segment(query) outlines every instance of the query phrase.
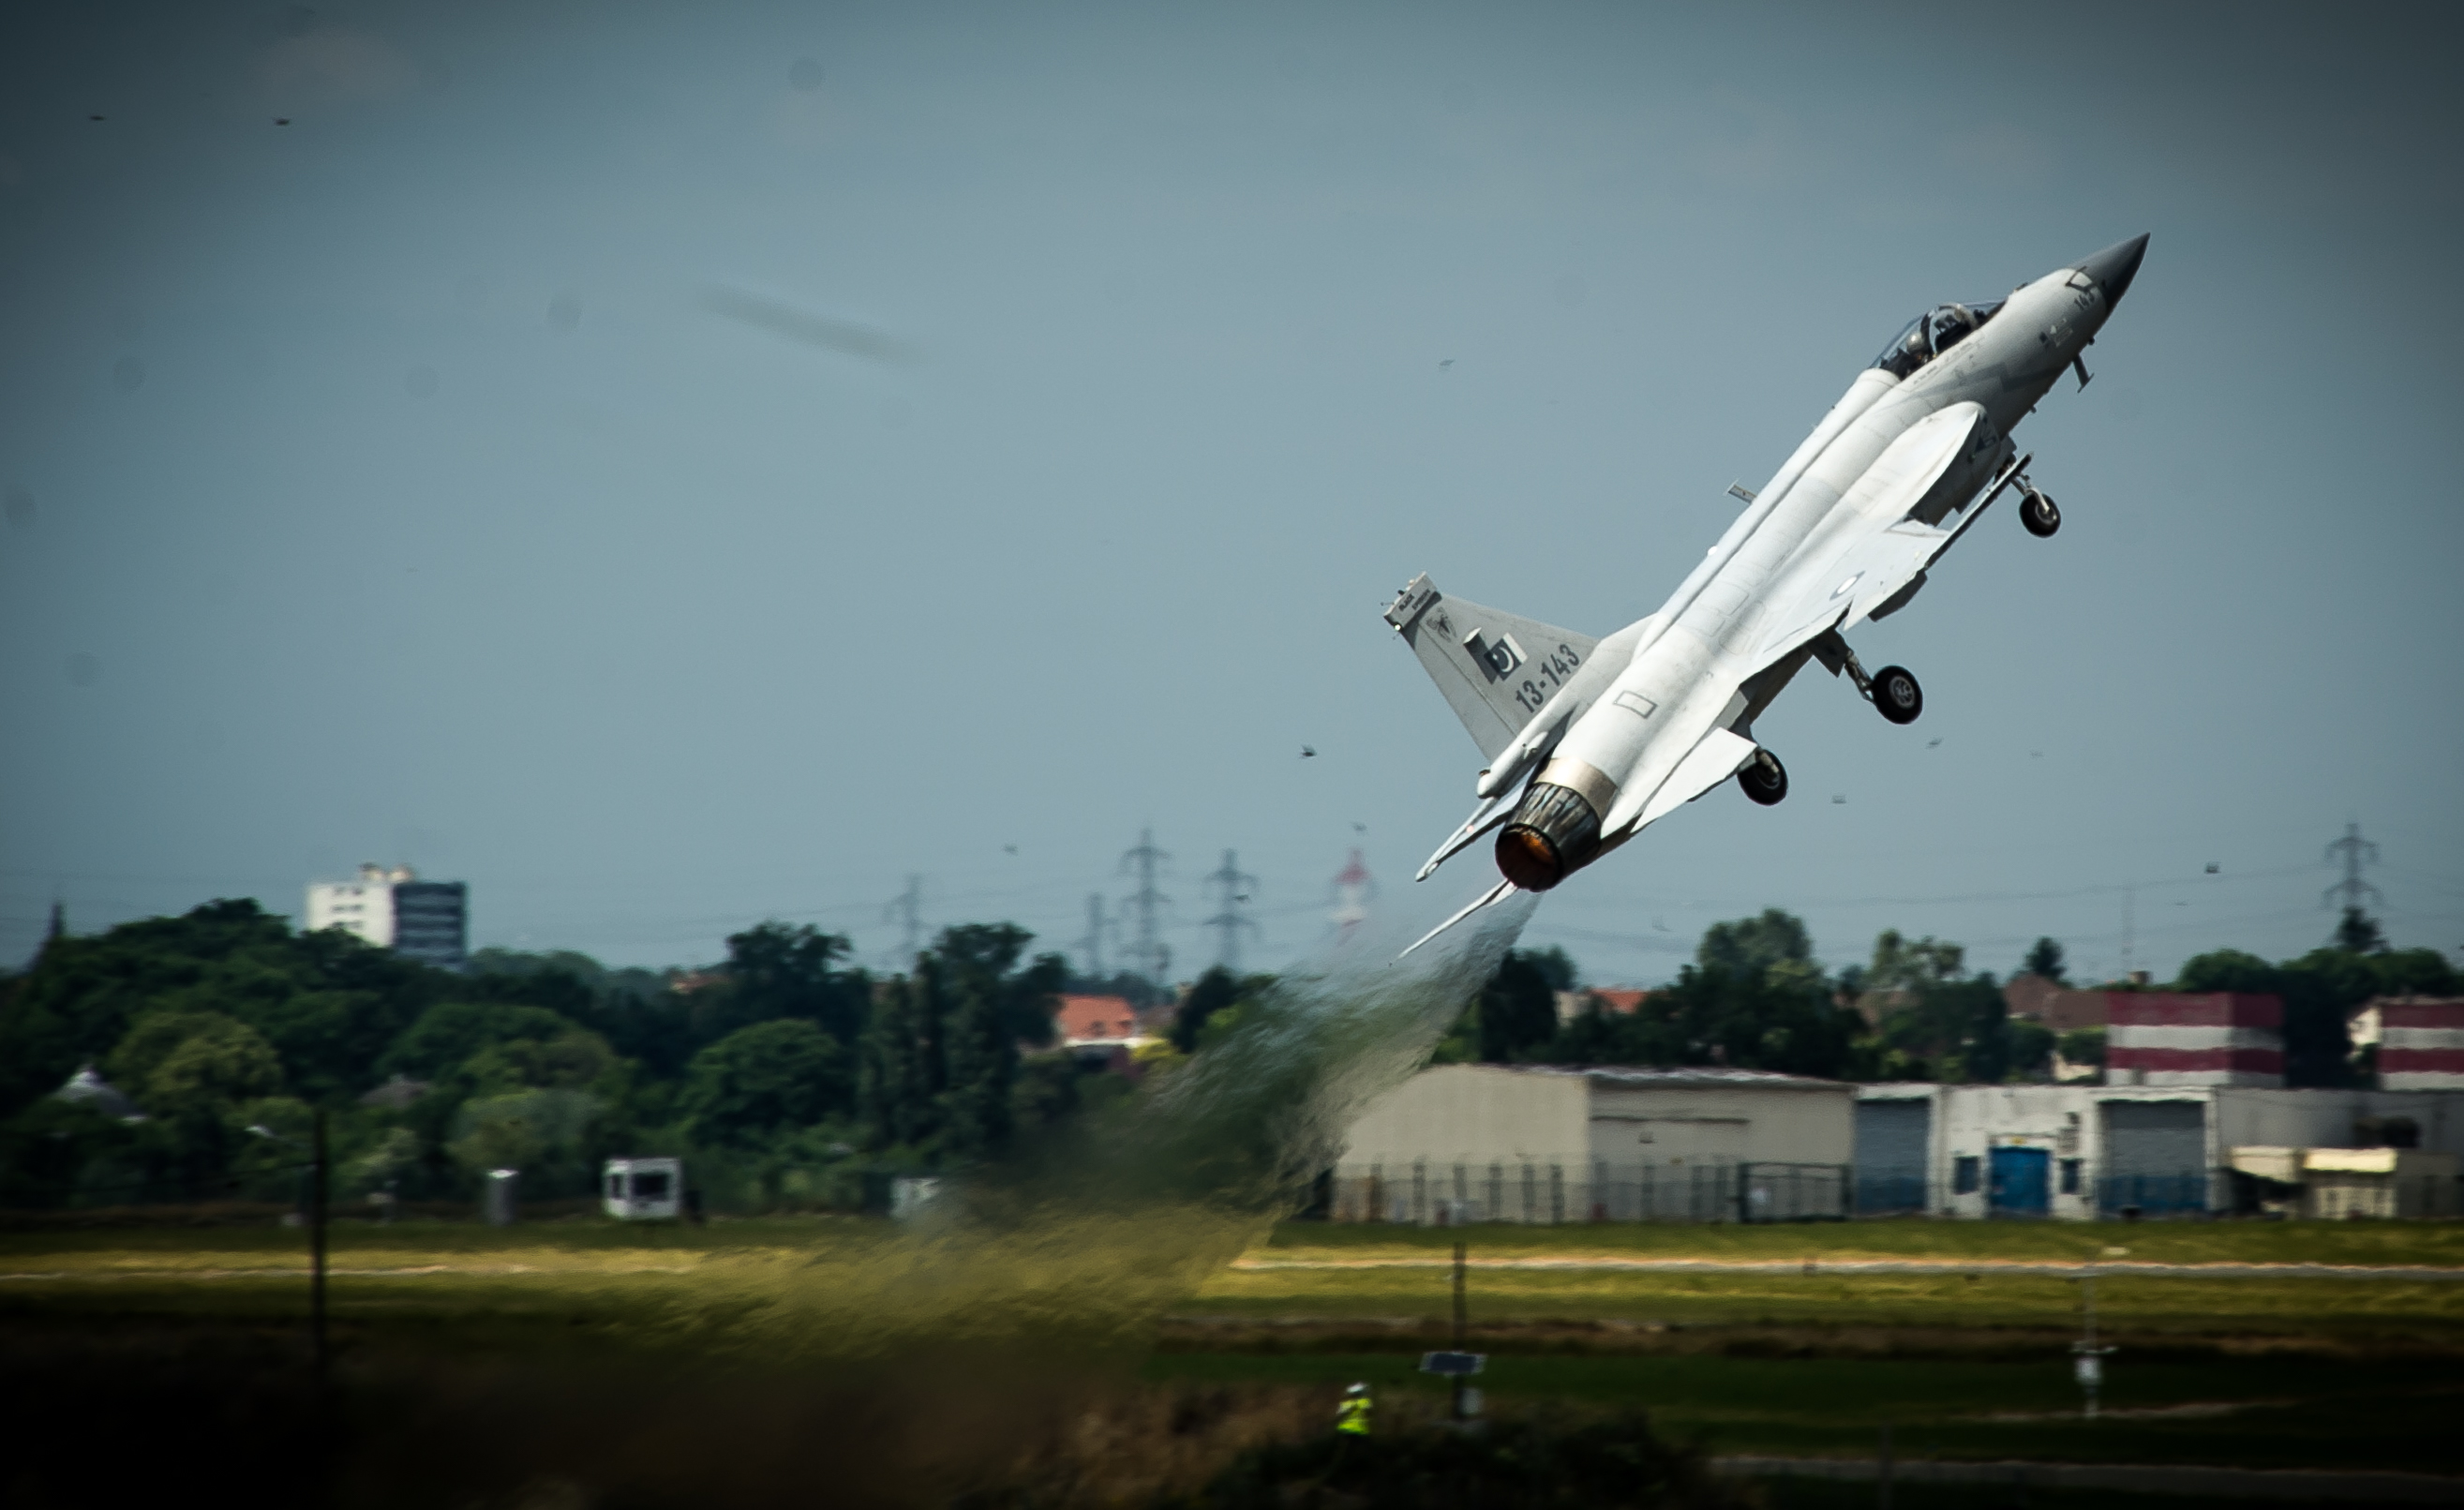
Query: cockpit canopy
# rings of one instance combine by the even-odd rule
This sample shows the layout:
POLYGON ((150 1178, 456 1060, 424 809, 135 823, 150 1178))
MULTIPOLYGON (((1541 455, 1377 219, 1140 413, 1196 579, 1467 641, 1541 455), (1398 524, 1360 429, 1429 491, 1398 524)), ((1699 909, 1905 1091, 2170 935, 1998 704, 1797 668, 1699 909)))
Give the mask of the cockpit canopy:
POLYGON ((1883 351, 1873 364, 1903 380, 1984 325, 2003 307, 2004 300, 1971 304, 1945 303, 1915 318, 1883 351))

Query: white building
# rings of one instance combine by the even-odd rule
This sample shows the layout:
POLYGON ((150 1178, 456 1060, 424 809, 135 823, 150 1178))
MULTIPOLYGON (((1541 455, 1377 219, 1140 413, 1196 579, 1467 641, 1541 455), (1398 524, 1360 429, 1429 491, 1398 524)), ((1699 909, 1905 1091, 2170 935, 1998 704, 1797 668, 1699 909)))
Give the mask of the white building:
POLYGON ((2160 1085, 1947 1085, 1905 1083, 1856 1087, 1857 1210, 1867 1215, 1900 1212, 1948 1216, 2048 1216, 2076 1219, 2132 1215, 2164 1215, 2235 1209, 2237 1194, 2232 1175, 2238 1150, 2355 1149, 2399 1126, 2422 1151, 2464 1152, 2464 1093, 2160 1085))
POLYGON ((1329 1215, 1334 1219, 1415 1222, 1754 1219, 1845 1215, 1856 1088, 1846 1083, 1750 1070, 1594 1068, 1463 1064, 1431 1067, 1371 1104, 1352 1126, 1334 1173, 1329 1215))
POLYGON ((366 942, 442 968, 460 969, 467 961, 467 885, 459 882, 422 882, 410 867, 363 864, 355 880, 311 883, 306 889, 304 931, 340 928, 366 942))

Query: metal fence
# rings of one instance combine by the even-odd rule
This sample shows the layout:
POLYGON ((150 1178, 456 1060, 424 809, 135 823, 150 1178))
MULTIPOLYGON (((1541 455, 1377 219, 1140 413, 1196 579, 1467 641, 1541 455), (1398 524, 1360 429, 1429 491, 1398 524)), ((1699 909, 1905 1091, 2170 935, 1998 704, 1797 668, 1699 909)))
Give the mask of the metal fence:
POLYGON ((1339 1174, 1332 1180, 1326 1214, 1335 1221, 1434 1225, 1495 1222, 1546 1225, 1597 1221, 1690 1223, 1839 1219, 1847 1215, 1852 1188, 1848 1166, 1782 1164, 1616 1165, 1603 1161, 1560 1160, 1549 1162, 1371 1164, 1365 1173, 1339 1174))

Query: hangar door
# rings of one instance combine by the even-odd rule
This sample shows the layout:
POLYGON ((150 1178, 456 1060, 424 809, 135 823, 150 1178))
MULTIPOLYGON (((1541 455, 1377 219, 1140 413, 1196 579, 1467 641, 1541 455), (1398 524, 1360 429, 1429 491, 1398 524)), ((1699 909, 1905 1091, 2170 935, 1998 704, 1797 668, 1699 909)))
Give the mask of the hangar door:
POLYGON ((1904 1212, 1921 1213, 1928 1209, 1926 1177, 1932 1106, 1930 1099, 1858 1101, 1855 1109, 1854 1150, 1858 1213, 1862 1215, 1904 1212))
POLYGON ((2205 1104, 2199 1101, 2168 1102, 2114 1101, 2102 1104, 2103 1159, 2097 1190, 2100 1212, 2112 1215, 2139 1214, 2152 1215, 2206 1211, 2209 1207, 2205 1104))

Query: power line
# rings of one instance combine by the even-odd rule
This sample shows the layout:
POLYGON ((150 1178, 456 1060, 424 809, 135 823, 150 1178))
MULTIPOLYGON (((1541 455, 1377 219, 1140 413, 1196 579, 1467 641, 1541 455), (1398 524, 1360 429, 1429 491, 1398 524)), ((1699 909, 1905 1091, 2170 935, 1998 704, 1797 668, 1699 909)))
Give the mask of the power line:
POLYGON ((1218 962, 1222 969, 1236 976, 1240 972, 1240 948, 1244 930, 1253 937, 1260 933, 1260 926, 1240 909, 1247 905, 1259 879, 1239 870, 1236 851, 1226 848, 1221 867, 1203 880, 1210 890, 1220 893, 1221 909, 1200 926, 1220 930, 1218 962))

